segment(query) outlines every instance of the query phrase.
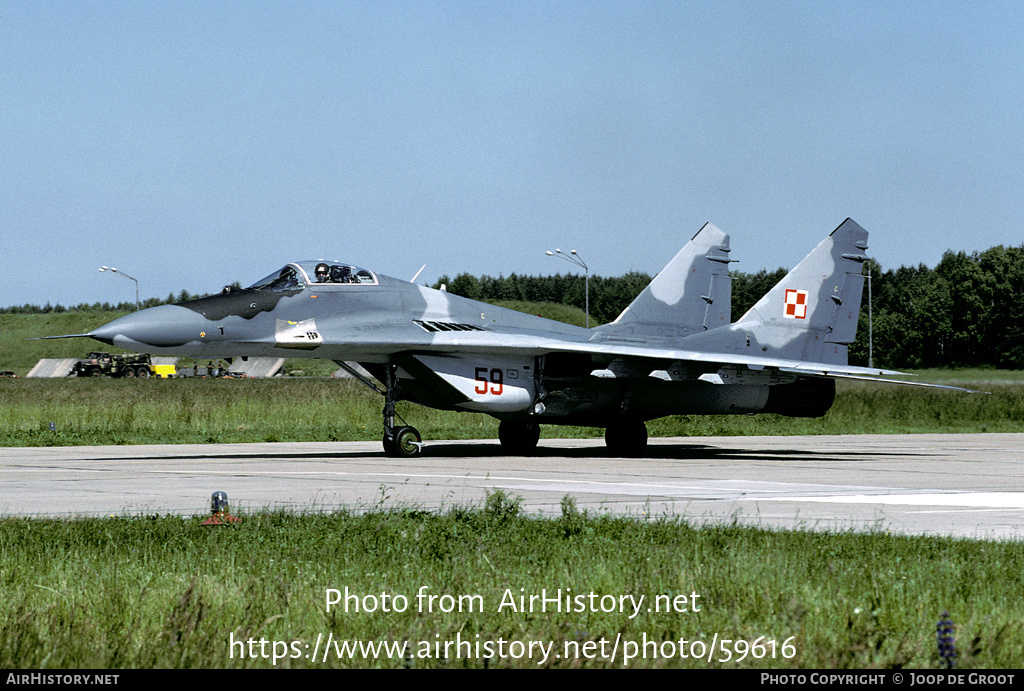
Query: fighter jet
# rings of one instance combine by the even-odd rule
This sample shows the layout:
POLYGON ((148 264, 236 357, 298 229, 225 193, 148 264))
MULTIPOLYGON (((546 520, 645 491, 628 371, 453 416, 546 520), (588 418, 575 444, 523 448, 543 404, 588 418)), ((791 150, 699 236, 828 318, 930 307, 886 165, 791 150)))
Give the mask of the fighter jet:
POLYGON ((413 456, 422 452, 422 437, 414 427, 396 423, 396 403, 403 399, 434 408, 487 413, 498 419, 500 444, 511 454, 530 454, 538 443, 541 424, 605 427, 607 445, 613 454, 638 455, 647 445, 646 421, 673 414, 777 414, 800 417, 821 417, 832 407, 836 378, 878 378, 901 373, 847 365, 847 346, 854 340, 861 301, 867 232, 848 218, 739 320, 731 324, 729 236, 711 224, 705 225, 613 323, 588 330, 487 304, 387 276, 340 261, 307 260, 290 263, 245 288, 132 313, 82 335, 132 351, 206 359, 260 356, 321 358, 333 360, 383 395, 383 448, 388 456, 413 456), (358 362, 373 378, 362 375, 350 363, 358 362))

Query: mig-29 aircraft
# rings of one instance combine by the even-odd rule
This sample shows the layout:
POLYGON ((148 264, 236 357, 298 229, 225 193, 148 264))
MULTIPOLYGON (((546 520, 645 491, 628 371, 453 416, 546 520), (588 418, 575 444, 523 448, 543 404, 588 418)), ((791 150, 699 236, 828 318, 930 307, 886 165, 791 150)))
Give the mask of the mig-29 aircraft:
POLYGON ((132 351, 205 359, 260 356, 332 359, 383 395, 384 451, 390 456, 413 456, 422 452, 421 436, 414 427, 396 424, 395 404, 402 399, 441 409, 487 413, 500 420, 499 439, 508 453, 528 454, 537 446, 541 424, 602 426, 610 452, 625 455, 641 453, 647 443, 646 420, 677 414, 777 414, 800 417, 824 416, 834 402, 836 378, 876 378, 900 373, 847 365, 847 346, 854 340, 861 301, 867 232, 848 218, 736 323, 730 323, 729 235, 707 223, 614 322, 589 330, 471 300, 366 270, 343 262, 305 261, 290 263, 247 288, 139 311, 81 335, 132 351), (359 362, 383 388, 346 363, 359 362))

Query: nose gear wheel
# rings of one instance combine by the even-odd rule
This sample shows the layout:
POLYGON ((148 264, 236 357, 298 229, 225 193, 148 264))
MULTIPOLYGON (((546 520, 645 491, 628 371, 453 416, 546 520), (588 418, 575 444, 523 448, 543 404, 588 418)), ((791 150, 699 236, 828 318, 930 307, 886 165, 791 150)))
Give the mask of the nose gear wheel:
POLYGON ((399 397, 399 387, 397 377, 397 365, 390 362, 386 364, 385 374, 385 402, 383 413, 384 436, 382 442, 385 455, 392 457, 414 457, 420 455, 422 451, 422 441, 419 432, 413 427, 406 425, 395 427, 395 419, 397 415, 395 408, 399 397))

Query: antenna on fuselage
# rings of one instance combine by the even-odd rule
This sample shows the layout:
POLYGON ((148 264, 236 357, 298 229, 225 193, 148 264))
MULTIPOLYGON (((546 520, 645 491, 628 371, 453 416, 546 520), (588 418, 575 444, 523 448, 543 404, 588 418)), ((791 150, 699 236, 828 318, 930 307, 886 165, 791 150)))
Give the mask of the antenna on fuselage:
POLYGON ((416 273, 412 279, 411 278, 410 283, 415 283, 416 280, 425 268, 427 264, 424 264, 416 273))

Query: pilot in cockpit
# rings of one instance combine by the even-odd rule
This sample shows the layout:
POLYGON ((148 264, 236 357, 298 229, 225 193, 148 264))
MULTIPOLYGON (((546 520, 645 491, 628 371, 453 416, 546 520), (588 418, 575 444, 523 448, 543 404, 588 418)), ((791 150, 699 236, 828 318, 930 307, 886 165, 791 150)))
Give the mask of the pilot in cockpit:
POLYGON ((315 268, 315 275, 317 283, 327 283, 330 279, 330 267, 325 263, 318 263, 315 268))

